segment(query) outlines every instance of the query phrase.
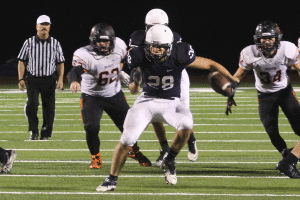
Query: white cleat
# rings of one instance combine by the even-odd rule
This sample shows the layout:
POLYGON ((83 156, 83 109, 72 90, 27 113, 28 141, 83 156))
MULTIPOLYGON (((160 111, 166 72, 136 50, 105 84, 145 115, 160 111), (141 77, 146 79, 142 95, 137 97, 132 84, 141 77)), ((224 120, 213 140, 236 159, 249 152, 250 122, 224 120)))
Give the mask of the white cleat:
POLYGON ((176 171, 173 172, 173 174, 169 171, 171 170, 166 170, 165 173, 165 179, 167 183, 167 184, 176 185, 177 183, 176 171))
POLYGON ((116 188, 117 182, 118 181, 112 181, 108 178, 106 178, 104 182, 96 188, 96 191, 101 192, 112 191, 116 188))
POLYGON ((195 150, 195 153, 192 153, 190 150, 189 148, 188 154, 188 158, 191 162, 195 162, 197 160, 198 156, 198 150, 197 145, 195 140, 194 145, 195 146, 193 146, 195 150))
POLYGON ((169 184, 173 185, 177 184, 176 169, 175 164, 175 160, 166 160, 166 158, 168 154, 169 153, 165 153, 161 167, 162 168, 164 169, 165 175, 165 179, 167 184, 169 184))

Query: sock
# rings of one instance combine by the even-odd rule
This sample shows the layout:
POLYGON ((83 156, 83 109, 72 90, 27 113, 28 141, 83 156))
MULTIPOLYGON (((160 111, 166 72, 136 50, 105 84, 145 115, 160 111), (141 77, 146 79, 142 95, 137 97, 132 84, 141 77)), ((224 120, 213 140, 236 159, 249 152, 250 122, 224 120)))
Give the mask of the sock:
POLYGON ((110 174, 109 177, 109 179, 113 181, 117 181, 118 177, 119 176, 115 176, 110 174))
POLYGON ((287 157, 283 159, 288 163, 291 164, 297 163, 298 159, 294 154, 290 153, 286 156, 287 157))
POLYGON ((169 151, 167 156, 166 159, 167 160, 174 160, 178 153, 174 152, 171 148, 170 151, 169 151))
POLYGON ((163 152, 167 152, 170 150, 167 139, 166 141, 160 142, 161 147, 163 152))
POLYGON ((188 141, 188 145, 194 145, 194 143, 196 139, 194 136, 194 133, 192 133, 191 132, 190 137, 188 141))

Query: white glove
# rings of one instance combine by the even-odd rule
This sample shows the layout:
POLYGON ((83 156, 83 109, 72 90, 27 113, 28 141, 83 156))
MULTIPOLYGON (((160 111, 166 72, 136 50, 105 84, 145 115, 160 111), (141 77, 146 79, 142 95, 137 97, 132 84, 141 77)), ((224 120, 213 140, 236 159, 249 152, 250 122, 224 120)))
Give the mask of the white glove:
POLYGON ((127 87, 129 84, 130 80, 130 76, 125 72, 121 70, 119 74, 119 77, 122 83, 124 83, 127 87))

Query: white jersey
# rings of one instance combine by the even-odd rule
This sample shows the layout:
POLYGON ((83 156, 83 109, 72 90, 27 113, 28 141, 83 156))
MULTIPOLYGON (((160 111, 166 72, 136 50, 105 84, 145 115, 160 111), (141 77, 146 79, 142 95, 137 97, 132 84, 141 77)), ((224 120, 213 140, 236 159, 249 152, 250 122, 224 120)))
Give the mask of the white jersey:
POLYGON ((74 52, 72 65, 75 67, 82 66, 85 72, 82 75, 81 87, 81 91, 86 94, 93 96, 97 96, 110 97, 116 95, 121 89, 121 83, 118 77, 118 75, 121 70, 120 66, 121 60, 126 54, 126 49, 127 47, 124 41, 117 37, 115 40, 115 46, 113 51, 107 56, 97 55, 93 49, 91 45, 80 48, 74 52))
POLYGON ((263 56, 259 50, 257 50, 256 45, 251 45, 245 48, 241 52, 239 66, 245 70, 249 70, 253 69, 255 77, 255 86, 257 90, 261 92, 266 93, 276 92, 287 87, 289 83, 289 79, 286 71, 288 66, 296 64, 299 60, 299 53, 297 47, 293 43, 285 41, 280 41, 280 47, 278 50, 276 55, 272 58, 267 58, 263 56))
POLYGON ((298 47, 300 50, 300 37, 298 40, 298 47))

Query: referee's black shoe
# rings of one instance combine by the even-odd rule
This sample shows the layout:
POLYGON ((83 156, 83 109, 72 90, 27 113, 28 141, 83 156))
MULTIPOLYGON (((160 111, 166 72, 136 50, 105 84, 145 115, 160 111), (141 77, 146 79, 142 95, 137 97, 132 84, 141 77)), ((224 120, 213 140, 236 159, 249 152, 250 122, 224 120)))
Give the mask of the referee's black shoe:
POLYGON ((38 132, 36 131, 30 131, 31 133, 29 140, 38 140, 38 132))
POLYGON ((300 175, 298 169, 297 171, 296 164, 298 163, 291 163, 285 162, 284 158, 283 160, 282 160, 277 164, 277 168, 275 169, 281 170, 279 171, 283 173, 287 176, 291 178, 298 179, 300 179, 300 175))

